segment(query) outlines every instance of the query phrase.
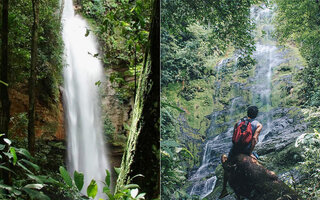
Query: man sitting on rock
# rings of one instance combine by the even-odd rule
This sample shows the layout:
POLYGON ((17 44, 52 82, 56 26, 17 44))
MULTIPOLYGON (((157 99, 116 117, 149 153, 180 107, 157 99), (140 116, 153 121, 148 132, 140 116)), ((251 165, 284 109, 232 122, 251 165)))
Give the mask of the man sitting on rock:
MULTIPOLYGON (((233 144, 227 157, 224 153, 221 158, 222 165, 226 165, 226 161, 239 154, 245 154, 257 159, 257 154, 252 154, 254 148, 258 141, 258 137, 262 129, 262 124, 255 120, 259 112, 257 106, 249 106, 247 110, 247 117, 245 117, 236 123, 234 127, 233 137, 232 140, 233 144)), ((221 194, 218 199, 220 199, 228 195, 226 187, 228 180, 229 176, 228 172, 224 169, 224 173, 223 188, 221 194)))

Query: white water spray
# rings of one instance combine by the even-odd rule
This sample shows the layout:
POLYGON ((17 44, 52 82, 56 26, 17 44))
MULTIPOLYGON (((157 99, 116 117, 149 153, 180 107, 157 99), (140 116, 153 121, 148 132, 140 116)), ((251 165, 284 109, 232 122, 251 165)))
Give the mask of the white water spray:
POLYGON ((67 132, 68 146, 67 150, 68 154, 68 161, 67 165, 69 173, 73 174, 74 170, 84 173, 84 186, 82 192, 86 194, 86 189, 92 179, 97 180, 99 193, 96 198, 103 197, 101 181, 104 181, 106 174, 105 170, 110 168, 106 156, 106 151, 102 129, 100 113, 100 100, 98 90, 98 86, 94 84, 98 81, 103 82, 103 68, 99 59, 93 56, 98 53, 97 44, 96 40, 92 34, 86 35, 88 27, 86 21, 74 12, 72 0, 65 0, 62 20, 63 24, 63 38, 65 46, 64 52, 65 52, 64 82, 65 91, 64 96, 64 101, 66 117, 67 132))

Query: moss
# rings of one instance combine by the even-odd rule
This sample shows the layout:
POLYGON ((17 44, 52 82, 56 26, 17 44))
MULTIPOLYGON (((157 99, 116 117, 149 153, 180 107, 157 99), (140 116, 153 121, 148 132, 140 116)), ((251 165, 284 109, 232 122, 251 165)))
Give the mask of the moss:
MULTIPOLYGON (((183 85, 180 83, 173 83, 169 84, 167 88, 163 88, 163 94, 167 99, 167 101, 174 105, 178 106, 186 111, 186 118, 188 123, 191 127, 196 129, 200 129, 199 131, 203 136, 207 127, 203 124, 209 124, 205 122, 209 122, 204 116, 208 115, 212 112, 212 108, 214 107, 212 99, 213 88, 207 87, 213 78, 214 77, 209 77, 207 81, 202 79, 190 81, 188 88, 189 87, 198 89, 194 91, 194 97, 190 99, 181 98, 181 94, 183 91, 183 85)), ((178 111, 175 112, 177 118, 178 111)))

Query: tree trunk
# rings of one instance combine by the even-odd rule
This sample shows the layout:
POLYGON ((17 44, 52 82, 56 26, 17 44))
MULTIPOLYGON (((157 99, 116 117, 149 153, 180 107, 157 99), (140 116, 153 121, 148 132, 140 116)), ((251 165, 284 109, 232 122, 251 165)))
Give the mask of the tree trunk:
MULTIPOLYGON (((0 134, 6 134, 0 138, 0 143, 5 144, 6 144, 3 140, 4 137, 7 137, 8 131, 8 127, 10 115, 10 104, 8 92, 8 85, 6 85, 8 82, 8 31, 9 33, 8 24, 8 0, 3 0, 2 7, 2 29, 1 36, 2 40, 1 47, 2 53, 1 62, 2 60, 1 67, 1 81, 3 81, 0 85, 0 134)), ((5 184, 10 185, 11 183, 10 179, 10 175, 7 170, 3 170, 2 173, 2 177, 4 181, 5 184)), ((4 159, 8 158, 2 154, 2 158, 4 159)))
POLYGON ((265 168, 255 159, 249 156, 242 154, 240 154, 227 161, 227 164, 224 164, 224 170, 226 170, 229 175, 229 184, 239 198, 245 197, 251 200, 268 200, 272 199, 276 200, 296 200, 301 199, 298 194, 281 181, 274 172, 270 171, 265 168))
POLYGON ((35 153, 35 129, 34 125, 35 121, 35 96, 36 74, 37 57, 38 43, 38 37, 39 15, 39 1, 37 0, 32 0, 33 12, 34 19, 33 22, 32 30, 31 51, 31 66, 30 70, 29 87, 29 100, 28 121, 28 147, 31 154, 32 155, 36 154, 35 153))
POLYGON ((149 38, 149 44, 146 51, 145 57, 145 61, 139 80, 133 113, 133 118, 128 139, 126 151, 125 151, 122 159, 121 168, 116 187, 116 191, 120 190, 123 185, 130 183, 134 183, 139 184, 141 191, 146 193, 146 199, 151 199, 159 196, 160 176, 159 151, 160 145, 160 133, 159 129, 160 109, 160 42, 160 0, 154 0, 151 28, 149 38), (141 174, 145 177, 138 177, 131 180, 136 174, 141 174))

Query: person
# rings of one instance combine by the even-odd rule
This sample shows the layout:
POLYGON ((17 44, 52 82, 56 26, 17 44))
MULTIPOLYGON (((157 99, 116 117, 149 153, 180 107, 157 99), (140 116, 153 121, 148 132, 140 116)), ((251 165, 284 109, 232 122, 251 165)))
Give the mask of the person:
MULTIPOLYGON (((262 129, 262 124, 255 119, 257 116, 259 111, 257 107, 255 106, 249 106, 247 110, 247 117, 245 117, 237 122, 234 127, 234 131, 235 133, 237 127, 239 126, 242 121, 247 121, 251 123, 252 133, 252 138, 248 145, 242 146, 244 145, 241 145, 233 144, 228 155, 228 158, 224 153, 221 157, 221 162, 225 169, 226 162, 229 159, 239 154, 245 154, 254 158, 257 159, 257 154, 252 152, 254 151, 253 150, 258 141, 258 137, 262 129)), ((225 170, 224 171, 223 188, 219 198, 220 199, 228 195, 228 193, 226 188, 229 176, 228 177, 228 172, 225 170)))

